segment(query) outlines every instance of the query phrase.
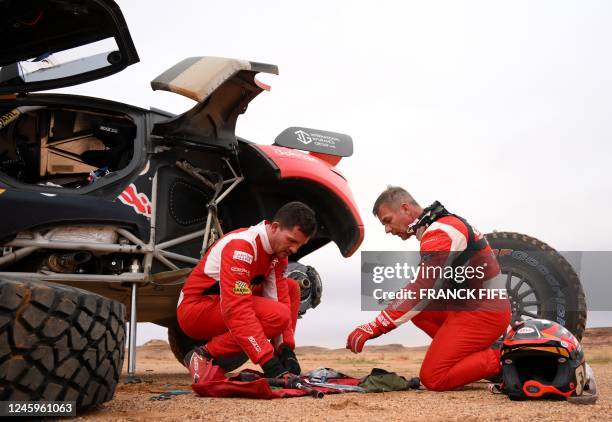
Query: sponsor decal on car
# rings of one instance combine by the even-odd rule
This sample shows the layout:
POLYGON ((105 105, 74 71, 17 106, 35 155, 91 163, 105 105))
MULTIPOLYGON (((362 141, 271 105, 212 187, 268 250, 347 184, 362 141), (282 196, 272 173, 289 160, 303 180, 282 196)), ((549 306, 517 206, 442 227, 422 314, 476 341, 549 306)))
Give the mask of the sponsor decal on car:
POLYGON ((306 153, 298 151, 294 151, 287 149, 275 148, 271 148, 276 155, 289 158, 293 158, 303 160, 315 162, 316 160, 314 157, 306 153))
POLYGON ((524 328, 520 328, 517 332, 519 334, 527 334, 534 333, 535 331, 535 329, 531 327, 522 327, 524 328))
POLYGON ((247 295, 251 294, 251 290, 246 282, 242 281, 236 281, 233 290, 234 294, 241 295, 247 295))
POLYGON ((233 255, 233 259, 242 261, 247 263, 250 264, 253 262, 253 255, 250 254, 246 252, 238 250, 235 250, 233 255))
POLYGON ((253 346, 257 353, 259 353, 261 352, 261 348, 253 336, 250 336, 247 338, 249 341, 253 346))
POLYGON ((294 132, 295 135, 297 135, 296 139, 306 145, 311 143, 312 141, 312 137, 306 132, 302 130, 299 130, 294 132))
POLYGON ((132 207, 136 213, 147 217, 151 217, 151 206, 149 198, 143 193, 138 193, 136 186, 134 184, 130 184, 119 196, 118 199, 124 204, 132 207))

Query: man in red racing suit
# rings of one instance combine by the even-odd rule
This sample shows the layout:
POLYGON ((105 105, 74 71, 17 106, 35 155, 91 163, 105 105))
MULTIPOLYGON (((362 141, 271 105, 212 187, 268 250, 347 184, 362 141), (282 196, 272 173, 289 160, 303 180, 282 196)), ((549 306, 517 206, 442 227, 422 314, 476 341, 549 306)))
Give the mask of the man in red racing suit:
POLYGON ((485 238, 461 218, 449 213, 437 202, 424 211, 405 189, 391 186, 377 198, 373 211, 385 227, 385 231, 406 240, 414 234, 420 242, 421 271, 414 281, 403 288, 405 294, 392 302, 372 322, 357 327, 347 338, 347 348, 356 353, 360 353, 365 342, 390 331, 409 320, 433 338, 420 369, 420 379, 424 386, 433 391, 451 390, 475 381, 497 375, 500 371, 500 350, 492 346, 510 324, 511 313, 508 299, 499 293, 504 284, 497 261, 485 238), (456 268, 457 266, 472 267, 472 277, 467 278, 462 286, 455 285, 450 287, 467 289, 477 292, 474 297, 465 296, 460 300, 450 300, 443 296, 449 287, 448 280, 441 279, 433 268, 456 268), (476 295, 484 288, 484 298, 476 295), (414 291, 413 297, 406 291, 414 291))
POLYGON ((307 206, 299 202, 291 202, 279 209, 272 222, 264 221, 254 226, 233 231, 220 238, 206 253, 189 276, 181 292, 177 307, 177 320, 183 332, 192 338, 207 340, 205 346, 197 348, 185 357, 195 382, 206 377, 206 372, 216 365, 223 367, 223 359, 244 353, 255 363, 261 365, 267 377, 276 377, 288 372, 299 374, 300 367, 293 351, 295 345, 294 336, 300 300, 300 290, 296 281, 282 276, 288 263, 288 256, 294 253, 312 237, 316 229, 315 213, 307 206))

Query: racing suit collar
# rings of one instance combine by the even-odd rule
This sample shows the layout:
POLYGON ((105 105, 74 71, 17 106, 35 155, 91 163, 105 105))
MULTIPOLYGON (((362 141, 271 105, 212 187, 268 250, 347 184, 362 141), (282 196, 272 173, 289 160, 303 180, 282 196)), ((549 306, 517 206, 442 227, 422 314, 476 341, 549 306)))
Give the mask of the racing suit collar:
POLYGON ((265 219, 258 224, 252 227, 259 235, 261 239, 262 245, 264 249, 267 254, 272 255, 273 251, 271 246, 266 228, 266 224, 267 225, 271 223, 265 219))

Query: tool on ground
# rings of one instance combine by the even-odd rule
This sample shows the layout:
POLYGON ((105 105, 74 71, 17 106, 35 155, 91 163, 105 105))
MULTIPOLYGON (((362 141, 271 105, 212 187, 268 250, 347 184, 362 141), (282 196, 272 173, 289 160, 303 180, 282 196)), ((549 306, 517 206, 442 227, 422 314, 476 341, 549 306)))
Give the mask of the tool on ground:
POLYGON ((363 388, 355 385, 333 384, 335 383, 318 382, 306 381, 306 385, 312 386, 326 388, 344 392, 351 392, 364 393, 368 392, 363 388))
POLYGON ((192 394, 192 391, 188 390, 167 390, 158 395, 151 397, 150 401, 163 401, 170 400, 172 396, 182 395, 187 394, 192 394))
MULTIPOLYGON (((324 393, 306 385, 297 375, 287 374, 282 377, 276 378, 263 378, 270 386, 291 389, 298 389, 303 391, 315 398, 320 399, 324 397, 324 393)), ((239 381, 254 381, 261 378, 259 375, 252 373, 247 373, 243 372, 238 375, 239 381)))

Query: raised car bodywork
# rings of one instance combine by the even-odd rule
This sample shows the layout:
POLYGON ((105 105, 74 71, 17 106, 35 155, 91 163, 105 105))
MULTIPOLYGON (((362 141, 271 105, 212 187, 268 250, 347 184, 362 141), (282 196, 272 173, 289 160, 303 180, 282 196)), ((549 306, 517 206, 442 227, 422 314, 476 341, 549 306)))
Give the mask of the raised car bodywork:
POLYGON ((0 97, 0 207, 6 214, 0 223, 0 277, 60 282, 90 290, 129 305, 136 298, 132 317, 141 322, 152 322, 167 326, 173 325, 177 296, 188 269, 196 263, 202 252, 222 233, 270 218, 283 203, 299 199, 315 209, 319 225, 317 235, 291 259, 295 261, 328 243, 335 242, 343 256, 351 256, 363 241, 363 225, 347 182, 335 167, 341 158, 352 154, 352 140, 348 135, 297 127, 288 128, 276 138, 274 145, 260 145, 235 136, 236 121, 252 99, 269 87, 256 79, 258 72, 278 74, 276 65, 218 57, 190 57, 169 68, 150 83, 153 89, 173 92, 196 101, 194 107, 178 115, 88 97, 28 92, 75 84, 107 75, 139 61, 119 8, 110 0, 58 0, 21 2, 0 0, 0 10, 4 10, 4 33, 23 49, 0 47, 0 73, 18 69, 18 77, 0 79, 1 92, 13 94, 0 97), (114 43, 101 67, 92 71, 78 60, 54 61, 48 58, 60 50, 79 48, 84 60, 90 59, 87 48, 93 43, 110 39, 114 43), (97 21, 81 32, 61 28, 97 21), (67 67, 84 70, 84 74, 63 75, 67 67))

